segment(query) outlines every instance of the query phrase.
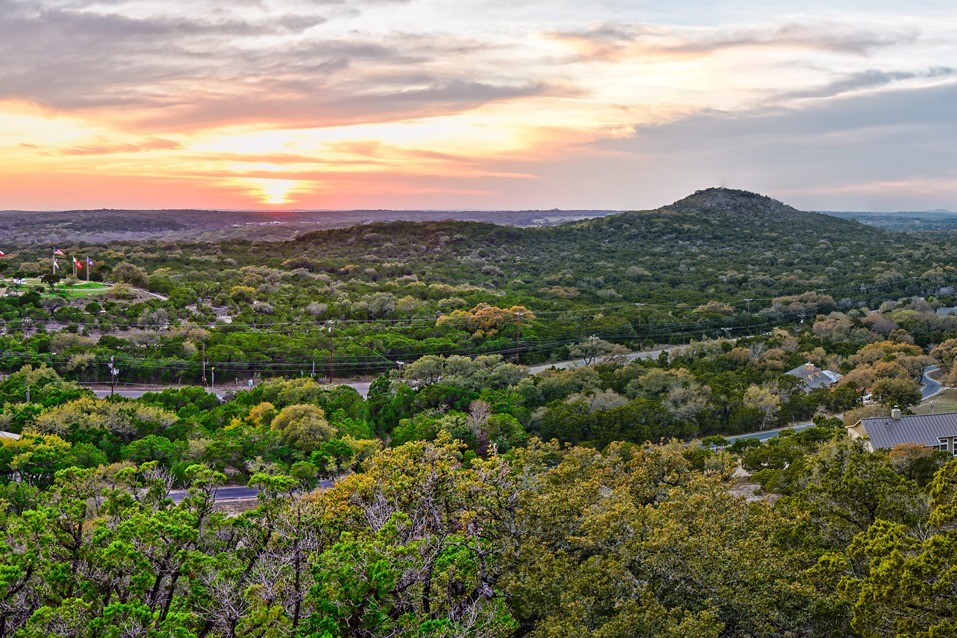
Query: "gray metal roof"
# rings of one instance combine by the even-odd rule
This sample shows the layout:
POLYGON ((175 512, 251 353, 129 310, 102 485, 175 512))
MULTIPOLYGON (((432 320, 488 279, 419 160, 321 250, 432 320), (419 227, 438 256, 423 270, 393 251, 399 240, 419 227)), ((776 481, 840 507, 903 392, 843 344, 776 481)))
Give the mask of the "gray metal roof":
POLYGON ((785 373, 786 374, 801 379, 805 385, 804 389, 807 391, 823 387, 828 387, 832 385, 841 378, 840 374, 829 371, 824 371, 810 363, 806 363, 785 373))
POLYGON ((912 415, 902 416, 898 419, 887 417, 863 418, 861 423, 874 449, 883 448, 889 448, 906 443, 919 444, 927 446, 935 446, 939 444, 938 437, 957 437, 957 413, 948 413, 935 415, 912 415))

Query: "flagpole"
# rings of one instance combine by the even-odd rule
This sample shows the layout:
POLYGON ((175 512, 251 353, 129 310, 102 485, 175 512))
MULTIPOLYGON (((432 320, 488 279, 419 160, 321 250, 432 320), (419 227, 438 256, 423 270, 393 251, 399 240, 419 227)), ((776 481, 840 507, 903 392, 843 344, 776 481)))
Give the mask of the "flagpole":
POLYGON ((89 257, 87 257, 86 264, 86 281, 89 282, 90 280, 91 261, 90 261, 89 257))

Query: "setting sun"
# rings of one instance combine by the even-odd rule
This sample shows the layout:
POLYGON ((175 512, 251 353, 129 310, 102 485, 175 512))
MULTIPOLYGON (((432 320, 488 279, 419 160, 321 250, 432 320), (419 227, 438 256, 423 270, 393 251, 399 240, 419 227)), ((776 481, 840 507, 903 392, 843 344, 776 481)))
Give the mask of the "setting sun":
POLYGON ((260 203, 268 205, 281 205, 290 203, 294 201, 291 196, 294 192, 298 192, 303 189, 304 183, 294 180, 259 178, 245 178, 242 181, 252 188, 250 192, 257 198, 260 203))

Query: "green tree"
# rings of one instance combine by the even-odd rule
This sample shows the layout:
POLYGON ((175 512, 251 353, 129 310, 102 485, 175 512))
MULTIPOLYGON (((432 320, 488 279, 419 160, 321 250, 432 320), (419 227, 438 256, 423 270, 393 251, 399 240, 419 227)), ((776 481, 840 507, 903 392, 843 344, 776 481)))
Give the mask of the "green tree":
POLYGON ((316 449, 324 442, 336 436, 335 430, 326 419, 325 413, 321 407, 309 404, 293 404, 282 409, 271 422, 270 428, 281 436, 283 440, 302 452, 309 453, 316 449))
POLYGON ((892 407, 907 408, 919 404, 922 398, 919 385, 915 380, 908 378, 884 378, 875 381, 871 388, 873 399, 886 407, 892 407))
POLYGON ((138 266, 124 261, 115 265, 112 270, 112 278, 115 282, 128 284, 135 287, 144 288, 148 285, 148 276, 145 270, 138 266))

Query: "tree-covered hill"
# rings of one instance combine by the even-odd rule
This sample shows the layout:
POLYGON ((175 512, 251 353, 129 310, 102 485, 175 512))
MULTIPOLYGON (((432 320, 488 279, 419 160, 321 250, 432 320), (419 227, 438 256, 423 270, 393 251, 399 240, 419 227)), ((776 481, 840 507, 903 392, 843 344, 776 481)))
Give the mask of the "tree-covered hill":
MULTIPOLYGON (((114 242, 104 245, 61 245, 67 254, 94 257, 93 278, 124 282, 154 294, 111 294, 101 298, 57 298, 48 291, 18 291, 0 300, 6 343, 0 366, 13 370, 26 363, 66 364, 74 354, 94 352, 89 374, 101 378, 109 356, 123 356, 123 368, 138 379, 198 379, 205 344, 208 362, 227 376, 299 372, 316 367, 346 374, 373 372, 427 354, 521 353, 526 363, 564 358, 572 345, 593 334, 629 347, 744 334, 810 318, 817 314, 911 296, 931 296, 938 305, 952 304, 957 275, 949 234, 925 237, 890 233, 855 222, 796 210, 773 199, 742 191, 709 188, 658 210, 626 213, 539 229, 460 221, 374 223, 308 233, 290 241, 154 242, 114 242), (78 332, 82 346, 62 347, 48 332, 78 332), (499 315, 494 329, 476 327, 489 312, 499 315), (521 308, 531 313, 517 321, 521 308)), ((49 246, 7 249, 7 274, 42 276, 50 268, 49 246)))
POLYGON ((520 289, 523 283, 544 283, 545 296, 585 298, 598 303, 617 300, 648 301, 685 301, 696 305, 717 299, 768 298, 823 288, 844 290, 864 285, 883 284, 899 275, 921 275, 914 269, 949 259, 944 242, 925 242, 821 214, 799 211, 771 198, 744 191, 716 188, 704 190, 657 210, 631 212, 543 229, 515 228, 458 222, 378 224, 306 234, 291 245, 295 251, 345 259, 361 257, 372 263, 392 263, 393 259, 413 268, 414 274, 435 279, 455 274, 478 286, 504 278, 509 289, 520 289))

